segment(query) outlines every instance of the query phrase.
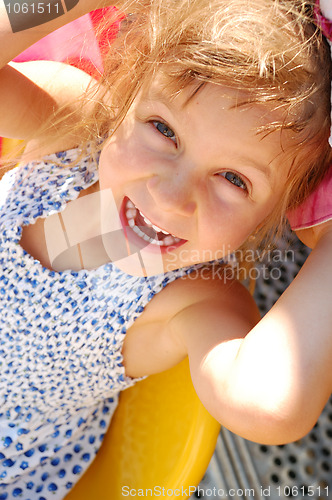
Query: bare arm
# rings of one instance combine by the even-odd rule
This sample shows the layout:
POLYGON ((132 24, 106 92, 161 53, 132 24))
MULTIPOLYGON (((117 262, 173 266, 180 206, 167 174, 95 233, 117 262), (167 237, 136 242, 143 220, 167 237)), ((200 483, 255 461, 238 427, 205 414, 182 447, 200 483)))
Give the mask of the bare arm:
MULTIPOLYGON (((109 0, 79 0, 73 8, 51 20, 47 20, 50 16, 43 17, 45 22, 34 27, 38 13, 38 4, 45 12, 50 9, 49 5, 57 6, 56 13, 61 3, 61 10, 66 0, 49 0, 41 2, 30 0, 26 2, 11 0, 0 2, 0 44, 2 48, 0 58, 0 103, 0 136, 24 139, 31 137, 34 133, 59 107, 72 103, 74 107, 81 95, 91 82, 91 78, 83 72, 59 63, 50 63, 37 61, 28 63, 8 63, 18 54, 46 35, 94 9, 115 4, 120 5, 125 3, 121 0, 113 2, 109 0), (15 5, 24 5, 30 5, 28 12, 16 8, 19 14, 14 15, 15 5), (22 26, 26 28, 30 22, 31 28, 15 30, 20 27, 20 21, 22 26)), ((71 4, 76 3, 71 0, 71 4)))
POLYGON ((77 106, 78 99, 93 81, 89 75, 78 69, 62 63, 47 61, 32 61, 23 63, 13 63, 0 70, 0 136, 10 138, 27 139, 59 108, 64 105, 71 105, 73 112, 77 106))
POLYGON ((295 440, 307 433, 315 423, 328 399, 332 386, 332 310, 331 306, 332 284, 332 231, 324 231, 312 253, 296 278, 268 314, 253 327, 250 301, 245 295, 239 296, 232 287, 217 302, 208 304, 202 303, 179 313, 172 321, 172 327, 181 336, 189 355, 193 382, 199 396, 206 407, 223 425, 246 438, 263 443, 278 444, 295 440))

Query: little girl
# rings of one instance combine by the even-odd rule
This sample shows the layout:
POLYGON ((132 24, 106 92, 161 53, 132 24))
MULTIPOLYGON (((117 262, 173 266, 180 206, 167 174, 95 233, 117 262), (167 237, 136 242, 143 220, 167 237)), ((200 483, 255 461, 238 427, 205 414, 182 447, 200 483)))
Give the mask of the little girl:
POLYGON ((134 14, 122 27, 105 60, 104 74, 98 84, 79 69, 46 61, 5 64, 44 35, 98 6, 94 1, 79 0, 66 12, 58 12, 59 2, 47 2, 55 9, 43 18, 29 4, 25 15, 13 2, 1 7, 2 69, 0 76, 0 135, 28 141, 20 165, 3 176, 1 184, 0 292, 1 296, 0 337, 1 364, 0 455, 0 499, 62 499, 94 459, 116 406, 118 393, 145 376, 170 368, 188 355, 195 389, 206 408, 225 426, 247 438, 264 443, 282 443, 299 438, 313 426, 331 392, 332 322, 330 306, 332 233, 328 224, 317 226, 314 235, 315 248, 297 279, 261 322, 254 301, 241 283, 228 277, 227 257, 241 247, 243 258, 280 223, 286 210, 296 207, 322 181, 331 159, 329 133, 331 60, 328 45, 314 21, 312 0, 179 0, 118 3, 122 15, 134 14))

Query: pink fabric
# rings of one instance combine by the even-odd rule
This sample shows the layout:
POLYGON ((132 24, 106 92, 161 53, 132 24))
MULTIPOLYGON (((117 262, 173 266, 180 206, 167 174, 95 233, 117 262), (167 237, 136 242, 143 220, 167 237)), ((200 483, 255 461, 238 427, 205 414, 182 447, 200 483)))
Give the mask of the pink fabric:
POLYGON ((287 214, 292 229, 296 230, 311 227, 332 219, 332 165, 327 174, 319 186, 307 199, 300 207, 292 211, 287 214))
POLYGON ((21 62, 35 60, 50 60, 62 62, 67 62, 84 70, 96 77, 103 72, 103 53, 107 50, 108 44, 117 34, 119 27, 119 23, 123 16, 119 15, 118 11, 112 7, 102 9, 98 9, 90 13, 85 15, 51 33, 30 47, 13 60, 17 62, 21 62), (104 18, 109 21, 109 26, 96 39, 95 28, 104 18), (113 22, 113 12, 117 12, 117 21, 113 22))
POLYGON ((316 0, 316 5, 315 3, 314 11, 317 23, 322 30, 324 34, 328 39, 332 41, 332 21, 323 16, 323 15, 320 9, 320 4, 319 0, 316 0))
POLYGON ((30 47, 17 57, 15 61, 19 62, 33 60, 50 60, 62 62, 72 58, 91 61, 101 73, 103 68, 101 55, 94 31, 93 24, 89 14, 88 14, 66 25, 51 33, 30 47))

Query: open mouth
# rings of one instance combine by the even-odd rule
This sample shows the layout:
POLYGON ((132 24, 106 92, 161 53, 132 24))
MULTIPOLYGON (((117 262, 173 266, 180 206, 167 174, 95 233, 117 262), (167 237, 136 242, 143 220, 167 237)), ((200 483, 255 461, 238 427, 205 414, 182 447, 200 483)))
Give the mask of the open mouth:
POLYGON ((162 250, 172 246, 172 247, 181 245, 187 241, 178 237, 155 225, 138 209, 130 199, 126 197, 123 203, 122 211, 125 226, 129 226, 136 235, 147 243, 159 246, 162 250))

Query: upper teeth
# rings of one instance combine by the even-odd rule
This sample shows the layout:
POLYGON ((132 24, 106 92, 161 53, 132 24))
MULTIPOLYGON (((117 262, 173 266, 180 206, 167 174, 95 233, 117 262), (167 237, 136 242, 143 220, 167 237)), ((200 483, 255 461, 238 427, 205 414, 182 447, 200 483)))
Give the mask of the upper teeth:
POLYGON ((138 211, 143 218, 147 225, 149 225, 157 232, 163 232, 165 234, 170 234, 152 223, 147 217, 138 210, 138 211))
POLYGON ((126 204, 126 216, 130 227, 135 230, 138 234, 142 233, 143 238, 159 245, 169 245, 177 243, 181 240, 155 225, 135 206, 131 200, 128 200, 126 204), (161 241, 151 238, 143 233, 136 225, 135 220, 134 220, 138 212, 139 213, 147 225, 154 229, 157 232, 161 232, 168 236, 161 241))

